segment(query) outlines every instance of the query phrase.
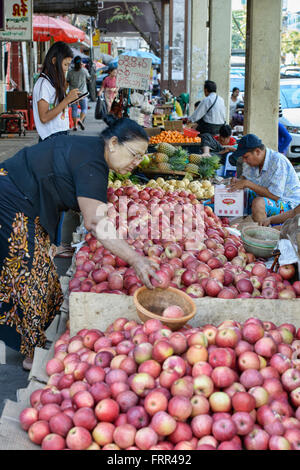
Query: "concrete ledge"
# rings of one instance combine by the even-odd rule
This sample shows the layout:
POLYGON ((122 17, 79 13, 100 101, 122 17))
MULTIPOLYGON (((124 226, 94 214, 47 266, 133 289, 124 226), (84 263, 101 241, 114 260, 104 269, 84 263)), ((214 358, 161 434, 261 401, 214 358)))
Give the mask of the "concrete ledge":
MULTIPOLYGON (((278 325, 282 323, 293 323, 296 327, 300 327, 300 300, 276 300, 254 299, 218 299, 207 297, 199 299, 193 299, 197 306, 197 313, 193 319, 188 323, 194 327, 199 326, 209 323, 217 325, 223 321, 229 319, 243 322, 250 317, 257 317, 264 321, 271 321, 278 325)), ((126 317, 130 320, 139 320, 133 301, 133 297, 124 295, 71 292, 69 299, 69 308, 70 328, 71 336, 75 335, 81 328, 98 328, 104 331, 117 317, 126 317)))

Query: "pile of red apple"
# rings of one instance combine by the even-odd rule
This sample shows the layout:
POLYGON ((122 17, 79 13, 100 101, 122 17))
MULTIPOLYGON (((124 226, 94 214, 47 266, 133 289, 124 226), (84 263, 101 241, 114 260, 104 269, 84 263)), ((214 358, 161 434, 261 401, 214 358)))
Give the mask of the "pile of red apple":
POLYGON ((173 332, 158 320, 150 319, 142 325, 124 318, 118 318, 103 332, 97 329, 83 329, 71 338, 69 329, 55 342, 55 356, 47 362, 46 369, 49 379, 47 386, 32 393, 30 399, 31 406, 20 413, 20 423, 31 441, 47 450, 117 450, 121 449, 132 450, 300 450, 300 331, 287 322, 276 327, 274 323, 251 318, 243 323, 227 320, 216 327, 212 325, 194 328, 186 326, 179 331, 173 332))
MULTIPOLYGON (((171 223, 171 234, 174 229, 174 212, 170 211, 170 220, 162 210, 167 203, 169 207, 178 207, 191 203, 191 224, 195 222, 197 207, 200 203, 192 195, 185 192, 167 193, 159 189, 147 188, 139 192, 133 187, 115 189, 109 188, 108 200, 114 205, 110 208, 117 214, 115 221, 119 230, 118 207, 119 196, 128 196, 128 220, 133 223, 143 216, 138 209, 144 207, 146 211, 159 215, 159 230, 155 234, 149 227, 135 239, 129 238, 128 242, 139 254, 149 257, 160 266, 157 274, 161 281, 152 280, 153 286, 164 288, 171 286, 183 290, 192 297, 199 298, 206 296, 228 299, 243 298, 292 299, 300 296, 300 281, 291 282, 295 276, 295 269, 293 265, 281 266, 278 273, 272 273, 266 268, 263 260, 257 260, 253 254, 246 253, 240 238, 231 234, 209 207, 205 206, 203 210, 203 233, 200 240, 191 240, 186 238, 167 240, 161 238, 164 229, 171 223)), ((115 256, 103 247, 89 232, 86 237, 87 245, 82 247, 76 255, 76 271, 69 285, 71 292, 89 292, 133 295, 134 291, 142 285, 133 268, 128 266, 121 258, 115 256)), ((176 230, 179 223, 176 219, 176 230)))

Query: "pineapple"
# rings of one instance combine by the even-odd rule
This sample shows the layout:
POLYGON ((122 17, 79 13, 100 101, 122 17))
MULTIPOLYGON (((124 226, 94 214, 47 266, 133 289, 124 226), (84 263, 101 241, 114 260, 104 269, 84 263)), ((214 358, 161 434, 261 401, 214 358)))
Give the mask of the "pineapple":
POLYGON ((159 163, 158 163, 157 167, 159 167, 157 168, 163 171, 167 171, 171 170, 171 166, 167 163, 163 162, 159 163))
POLYGON ((199 171, 199 169, 197 165, 196 164, 192 164, 190 163, 185 166, 185 171, 194 173, 198 173, 199 171))
POLYGON ((159 153, 163 153, 167 155, 169 157, 173 156, 176 150, 176 148, 170 144, 166 143, 160 143, 157 148, 157 150, 159 153))
POLYGON ((169 158, 167 157, 169 156, 164 153, 159 152, 155 154, 154 159, 155 157, 155 162, 158 163, 167 163, 169 158))
POLYGON ((197 164, 198 165, 201 161, 202 157, 203 159, 202 155, 198 154, 190 154, 189 157, 189 162, 193 164, 197 164))

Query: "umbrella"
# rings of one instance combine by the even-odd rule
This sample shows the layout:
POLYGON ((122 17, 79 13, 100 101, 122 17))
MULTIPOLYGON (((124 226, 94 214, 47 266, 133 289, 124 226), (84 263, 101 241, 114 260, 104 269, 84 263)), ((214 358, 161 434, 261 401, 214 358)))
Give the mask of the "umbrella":
MULTIPOLYGON (((161 59, 153 54, 153 53, 145 51, 141 51, 135 50, 133 51, 126 51, 121 54, 121 55, 125 55, 137 57, 146 58, 151 58, 152 60, 152 64, 157 65, 161 63, 161 59)), ((115 58, 108 64, 115 67, 118 63, 118 61, 119 57, 115 58)))
POLYGON ((85 32, 74 26, 60 19, 51 17, 44 15, 33 15, 33 41, 43 42, 48 41, 53 38, 55 42, 62 41, 68 43, 75 43, 79 41, 85 41, 86 36, 85 32))
POLYGON ((161 64, 161 59, 154 54, 150 52, 146 51, 132 50, 128 51, 126 51, 121 54, 121 55, 125 55, 137 57, 146 58, 151 58, 152 60, 152 64, 157 65, 161 64))
POLYGON ((82 59, 90 59, 90 57, 74 47, 71 47, 71 49, 73 53, 74 57, 78 56, 82 59))

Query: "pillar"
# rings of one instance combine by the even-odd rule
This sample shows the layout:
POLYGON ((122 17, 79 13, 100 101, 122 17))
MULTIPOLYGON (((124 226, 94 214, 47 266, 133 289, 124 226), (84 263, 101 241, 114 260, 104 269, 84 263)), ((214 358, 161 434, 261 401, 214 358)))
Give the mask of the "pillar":
POLYGON ((209 0, 191 0, 190 11, 190 46, 189 50, 190 56, 188 69, 190 74, 189 77, 190 109, 190 115, 194 110, 194 103, 204 98, 203 87, 204 83, 207 77, 208 47, 208 6, 209 0))
POLYGON ((210 0, 209 9, 209 59, 208 78, 217 83, 217 92, 224 100, 227 113, 226 121, 229 122, 230 79, 230 69, 231 47, 232 13, 231 0, 210 0))
POLYGON ((253 133, 259 136, 266 146, 274 149, 278 149, 278 125, 280 74, 280 42, 282 19, 282 0, 248 0, 247 5, 247 29, 246 52, 245 109, 244 134, 249 133, 253 133))
POLYGON ((20 51, 20 43, 14 40, 11 44, 11 77, 13 80, 17 85, 20 91, 22 88, 22 57, 20 51))
POLYGON ((5 109, 5 84, 4 65, 4 46, 3 42, 0 41, 0 112, 3 112, 5 109))

